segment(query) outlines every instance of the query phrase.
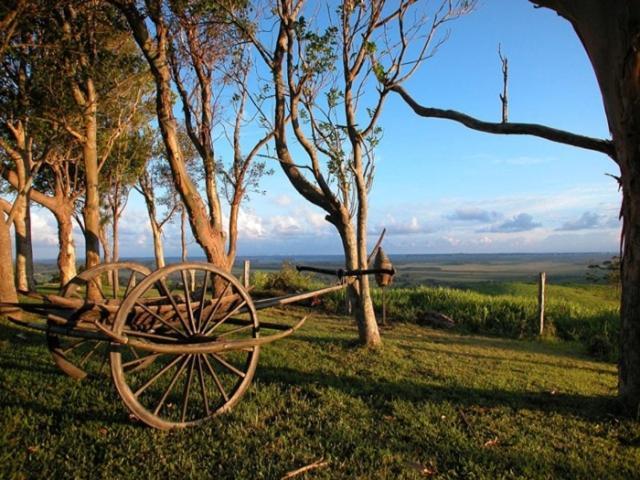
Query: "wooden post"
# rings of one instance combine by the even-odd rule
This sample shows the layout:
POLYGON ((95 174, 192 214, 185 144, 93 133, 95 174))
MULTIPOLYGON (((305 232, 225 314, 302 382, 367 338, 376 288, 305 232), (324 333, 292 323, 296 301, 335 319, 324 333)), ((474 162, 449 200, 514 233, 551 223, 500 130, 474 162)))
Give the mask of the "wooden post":
POLYGON ((244 260, 243 269, 243 285, 245 288, 249 288, 250 280, 250 261, 248 260, 244 260))
POLYGON ((544 328, 544 321, 545 299, 545 291, 546 273, 542 271, 539 275, 538 292, 538 303, 539 325, 539 334, 542 335, 544 328))

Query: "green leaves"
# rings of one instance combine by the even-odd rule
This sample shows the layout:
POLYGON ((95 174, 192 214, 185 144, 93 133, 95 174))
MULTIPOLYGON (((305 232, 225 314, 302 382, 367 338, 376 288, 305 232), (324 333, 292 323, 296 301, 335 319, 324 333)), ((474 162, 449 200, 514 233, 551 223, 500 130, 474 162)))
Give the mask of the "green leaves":
POLYGON ((320 34, 310 30, 305 17, 301 16, 295 23, 294 30, 302 48, 302 57, 300 60, 300 67, 303 74, 310 75, 318 74, 335 70, 335 64, 337 60, 337 56, 335 50, 337 43, 337 37, 338 29, 334 26, 329 26, 324 32, 320 34))

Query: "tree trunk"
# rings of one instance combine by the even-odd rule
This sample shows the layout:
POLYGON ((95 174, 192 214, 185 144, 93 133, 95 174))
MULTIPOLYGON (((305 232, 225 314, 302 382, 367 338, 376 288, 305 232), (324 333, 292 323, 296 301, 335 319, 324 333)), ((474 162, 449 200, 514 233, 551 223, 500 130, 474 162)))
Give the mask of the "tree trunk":
MULTIPOLYGON (((119 262, 119 216, 116 207, 114 210, 112 221, 112 244, 113 248, 112 253, 112 262, 119 262)), ((111 277, 111 284, 113 288, 113 292, 119 292, 119 278, 116 270, 113 270, 111 277)))
POLYGON ((154 253, 157 269, 161 268, 165 266, 165 262, 164 255, 162 238, 160 229, 158 227, 156 222, 152 220, 151 223, 153 237, 154 253))
MULTIPOLYGON (((380 345, 381 341, 375 315, 367 277, 363 276, 349 286, 348 291, 353 314, 357 322, 360 344, 373 347, 380 345)), ((336 223, 341 238, 345 255, 346 269, 363 269, 367 268, 366 259, 364 265, 359 261, 357 236, 349 220, 348 214, 344 213, 342 221, 336 223)))
POLYGON ((211 224, 209 214, 196 186, 189 175, 180 143, 178 127, 173 111, 175 94, 172 88, 172 79, 168 56, 170 45, 168 27, 165 22, 159 2, 147 2, 147 10, 154 25, 155 31, 152 39, 143 15, 136 6, 134 2, 128 1, 116 4, 126 17, 136 41, 148 61, 156 86, 156 109, 159 127, 169 162, 176 191, 178 192, 186 210, 194 239, 202 248, 209 262, 224 270, 228 270, 223 231, 216 228, 211 224))
POLYGON ((27 198, 19 198, 15 201, 18 202, 17 210, 14 219, 14 225, 16 256, 16 264, 15 281, 17 290, 22 292, 35 291, 35 283, 33 263, 33 256, 31 236, 30 211, 29 204, 27 198))
MULTIPOLYGON (((18 297, 14 280, 14 270, 13 265, 10 226, 7 222, 9 212, 11 211, 12 205, 3 199, 0 199, 0 209, 6 214, 0 213, 0 302, 14 303, 18 301, 18 297)), ((0 313, 8 312, 15 310, 12 308, 0 309, 0 313)))
POLYGON ((612 0, 605 2, 598 0, 530 0, 535 4, 553 9, 571 23, 582 43, 593 66, 602 95, 605 110, 615 149, 615 158, 620 168, 620 183, 623 195, 622 214, 623 218, 621 276, 621 319, 619 373, 619 395, 625 407, 634 415, 640 414, 640 0, 612 0))
POLYGON ((187 262, 187 252, 186 229, 186 211, 183 206, 181 210, 181 258, 182 262, 187 262))
MULTIPOLYGON (((86 196, 83 210, 85 246, 85 267, 88 269, 100 263, 100 242, 99 237, 100 227, 99 194, 98 186, 99 180, 97 143, 97 98, 92 82, 89 78, 85 83, 87 87, 87 96, 84 116, 85 138, 83 145, 83 157, 85 172, 86 196)), ((87 298, 95 300, 101 298, 98 286, 92 281, 88 286, 87 298)))
POLYGON ((152 184, 147 173, 144 173, 139 182, 139 191, 143 196, 147 210, 153 238, 154 252, 156 268, 161 268, 165 266, 164 252, 162 238, 162 230, 156 216, 155 197, 152 184))
POLYGON ((57 261, 60 277, 60 286, 63 287, 65 285, 77 275, 76 263, 75 242, 73 236, 73 230, 71 212, 65 209, 61 209, 54 213, 58 226, 58 231, 59 251, 57 261))
POLYGON ((0 302, 18 302, 17 294, 14 281, 14 277, 12 257, 12 247, 11 242, 10 227, 6 224, 5 215, 0 215, 0 298, 0 302))

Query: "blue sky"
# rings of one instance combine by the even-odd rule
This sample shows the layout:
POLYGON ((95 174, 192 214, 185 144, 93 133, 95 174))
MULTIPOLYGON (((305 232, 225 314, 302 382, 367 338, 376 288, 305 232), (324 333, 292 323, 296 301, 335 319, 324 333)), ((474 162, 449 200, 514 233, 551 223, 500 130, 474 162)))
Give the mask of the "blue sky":
MULTIPOLYGON (((483 134, 444 120, 419 118, 395 94, 387 103, 380 123, 385 133, 378 151, 376 177, 370 196, 370 229, 372 234, 387 226, 386 250, 394 253, 460 253, 615 251, 618 247, 620 225, 617 220, 620 198, 615 181, 605 173, 618 174, 616 165, 603 155, 534 138, 483 134)), ((405 87, 418 101, 426 105, 456 109, 486 120, 500 120, 501 71, 497 51, 498 42, 510 61, 510 121, 543 124, 605 139, 609 135, 598 86, 583 49, 569 24, 549 10, 535 9, 527 0, 483 0, 475 12, 449 25, 452 33, 435 57, 427 61, 405 87)), ((272 254, 341 253, 338 237, 321 212, 298 196, 278 169, 275 174, 262 182, 266 195, 253 195, 241 213, 239 255, 272 254)), ((152 253, 151 236, 143 203, 133 194, 122 221, 121 256, 146 256, 152 253)), ((56 255, 55 222, 45 210, 34 210, 35 257, 48 258, 56 255)), ((179 254, 178 225, 169 225, 165 234, 167 255, 179 254)), ((199 255, 197 244, 190 242, 191 255, 199 255)), ((81 253, 82 241, 78 231, 77 244, 81 253)))

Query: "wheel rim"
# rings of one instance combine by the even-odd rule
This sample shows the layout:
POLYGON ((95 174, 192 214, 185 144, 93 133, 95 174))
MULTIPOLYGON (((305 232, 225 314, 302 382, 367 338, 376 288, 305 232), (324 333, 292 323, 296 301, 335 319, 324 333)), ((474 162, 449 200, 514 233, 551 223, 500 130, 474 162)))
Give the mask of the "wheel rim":
POLYGON ((136 340, 151 343, 178 343, 185 346, 181 354, 159 354, 139 351, 127 345, 114 345, 111 352, 111 368, 114 382, 125 404, 135 416, 150 426, 162 429, 179 428, 194 425, 227 411, 239 400, 250 384, 258 362, 259 347, 206 354, 189 354, 189 346, 218 339, 235 340, 259 337, 259 325, 254 305, 249 295, 234 277, 208 264, 198 263, 187 263, 164 267, 143 280, 126 298, 117 313, 113 327, 114 334, 136 336, 136 340), (152 360, 153 366, 138 370, 137 365, 152 360))
MULTIPOLYGON (((142 265, 129 262, 122 262, 99 265, 89 269, 76 276, 61 289, 60 296, 67 298, 80 300, 85 303, 71 316, 71 322, 77 325, 97 320, 104 325, 112 324, 114 315, 105 306, 117 307, 133 288, 152 272, 142 265), (87 304, 87 286, 91 284, 96 285, 102 299, 87 304), (108 283, 103 281, 110 275, 117 281, 108 283)), ((63 372, 72 377, 80 380, 90 376, 96 376, 108 371, 107 362, 109 354, 109 343, 105 342, 60 335, 47 330, 47 344, 55 363, 63 372)), ((49 322, 48 325, 56 325, 49 322)))

